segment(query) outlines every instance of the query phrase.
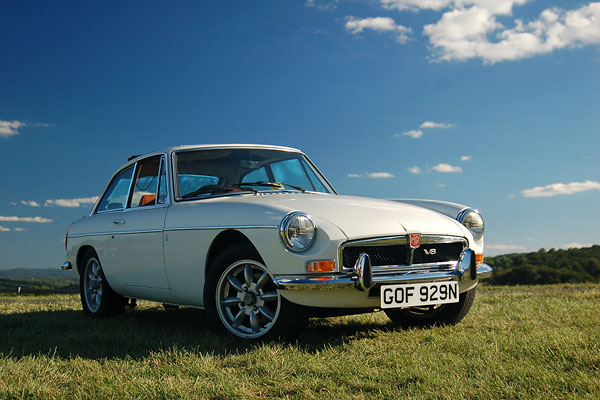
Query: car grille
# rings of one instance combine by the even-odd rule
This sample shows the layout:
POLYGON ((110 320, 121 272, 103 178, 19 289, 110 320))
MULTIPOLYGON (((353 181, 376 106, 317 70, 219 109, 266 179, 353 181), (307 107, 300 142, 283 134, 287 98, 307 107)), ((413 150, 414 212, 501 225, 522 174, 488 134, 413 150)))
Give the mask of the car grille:
POLYGON ((404 236, 398 237, 355 241, 342 244, 340 252, 344 269, 353 269, 356 261, 361 253, 368 253, 372 267, 389 266, 409 266, 425 264, 452 262, 458 262, 461 254, 466 245, 465 238, 444 236, 430 236, 422 235, 421 240, 421 246, 412 251, 408 243, 408 238, 404 236))
POLYGON ((354 246, 344 248, 342 253, 343 257, 343 268, 353 268, 356 261, 361 253, 367 253, 370 258, 372 266, 400 265, 404 265, 408 264, 410 255, 410 249, 408 245, 391 245, 387 246, 354 246))
POLYGON ((413 264, 420 264, 441 262, 454 261, 458 261, 461 253, 464 248, 464 244, 461 242, 457 242, 453 243, 425 244, 414 250, 413 264), (434 249, 436 254, 427 254, 427 252, 431 253, 434 249))

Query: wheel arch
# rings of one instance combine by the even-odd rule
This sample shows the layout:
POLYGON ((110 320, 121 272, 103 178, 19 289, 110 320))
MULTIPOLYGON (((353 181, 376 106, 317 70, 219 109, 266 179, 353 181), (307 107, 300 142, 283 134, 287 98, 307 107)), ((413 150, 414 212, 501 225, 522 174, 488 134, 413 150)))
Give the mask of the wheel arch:
POLYGON ((89 245, 82 245, 78 250, 76 257, 76 265, 77 271, 80 275, 81 274, 81 270, 83 266, 83 258, 85 254, 88 250, 92 250, 97 256, 97 253, 93 246, 89 245))
POLYGON ((207 253, 205 265, 205 276, 207 275, 211 265, 218 255, 220 254, 228 248, 234 245, 243 243, 249 245, 254 251, 260 262, 264 264, 264 261, 257 249, 248 237, 241 232, 236 230, 230 229, 222 232, 217 235, 212 242, 207 253))

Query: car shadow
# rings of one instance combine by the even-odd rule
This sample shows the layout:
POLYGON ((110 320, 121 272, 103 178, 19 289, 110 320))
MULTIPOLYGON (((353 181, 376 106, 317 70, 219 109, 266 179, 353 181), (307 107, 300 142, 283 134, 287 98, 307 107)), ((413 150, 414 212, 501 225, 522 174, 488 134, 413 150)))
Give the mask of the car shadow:
POLYGON ((129 310, 122 316, 107 318, 91 318, 84 315, 82 311, 69 310, 43 311, 5 314, 0 316, 0 356, 18 358, 30 356, 47 355, 69 359, 77 357, 88 359, 144 359, 151 353, 175 349, 184 351, 221 356, 244 353, 267 344, 278 344, 297 347, 302 351, 313 353, 328 348, 344 345, 351 341, 366 339, 396 328, 390 324, 373 322, 363 322, 358 319, 346 318, 332 322, 327 319, 311 319, 307 328, 293 338, 281 338, 268 341, 249 342, 219 333, 209 327, 203 311, 189 308, 166 310, 157 308, 145 310, 129 310))

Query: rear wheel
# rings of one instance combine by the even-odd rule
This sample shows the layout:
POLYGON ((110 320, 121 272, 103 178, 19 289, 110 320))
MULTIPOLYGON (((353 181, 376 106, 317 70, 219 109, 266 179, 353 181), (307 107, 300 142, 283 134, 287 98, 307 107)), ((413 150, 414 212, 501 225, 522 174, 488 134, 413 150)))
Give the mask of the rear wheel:
POLYGON ((405 309, 388 309, 384 310, 387 316, 391 319, 394 324, 407 328, 448 324, 452 325, 461 321, 468 313, 474 301, 476 291, 476 287, 466 292, 460 294, 458 303, 445 304, 428 306, 404 308, 405 309))
POLYGON ((252 247, 244 244, 230 247, 215 259, 209 270, 205 288, 205 307, 209 320, 224 330, 238 337, 246 339, 257 339, 267 337, 285 336, 298 331, 306 322, 306 317, 298 310, 296 306, 284 299, 279 293, 273 282, 273 278, 252 247))
POLYGON ((93 316, 107 316, 113 314, 119 314, 123 313, 127 300, 123 297, 114 292, 108 283, 104 274, 98 257, 92 249, 86 251, 83 258, 83 265, 80 275, 80 294, 83 310, 86 315, 93 316))

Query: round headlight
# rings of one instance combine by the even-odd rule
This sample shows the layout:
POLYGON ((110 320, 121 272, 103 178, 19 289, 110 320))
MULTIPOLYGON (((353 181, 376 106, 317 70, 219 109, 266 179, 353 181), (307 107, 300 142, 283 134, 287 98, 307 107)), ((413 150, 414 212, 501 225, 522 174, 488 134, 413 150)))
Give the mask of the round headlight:
POLYGON ((301 252, 307 250, 314 242, 316 235, 316 227, 311 218, 310 215, 300 212, 292 212, 284 217, 279 227, 281 238, 288 249, 295 252, 301 252))
POLYGON ((461 223, 470 231, 473 236, 474 240, 480 240, 484 233, 484 223, 483 219, 477 210, 469 209, 464 210, 458 215, 457 220, 461 223))

